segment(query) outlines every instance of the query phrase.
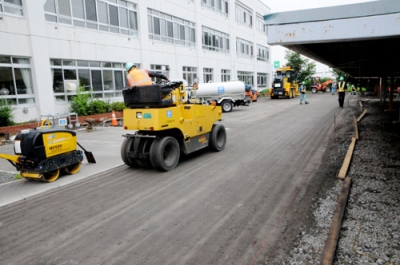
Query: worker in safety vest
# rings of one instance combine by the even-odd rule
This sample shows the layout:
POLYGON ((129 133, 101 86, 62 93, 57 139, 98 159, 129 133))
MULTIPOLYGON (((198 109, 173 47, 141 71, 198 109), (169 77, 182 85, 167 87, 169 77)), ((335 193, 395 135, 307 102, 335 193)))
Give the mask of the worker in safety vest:
POLYGON ((331 91, 332 95, 335 95, 336 94, 337 86, 337 82, 335 81, 334 80, 331 87, 331 91))
POLYGON ((346 82, 345 82, 343 77, 340 77, 338 84, 338 97, 339 105, 342 109, 343 107, 345 96, 345 94, 347 90, 347 86, 346 82))
POLYGON ((303 81, 301 86, 298 89, 301 94, 300 95, 300 104, 302 104, 303 99, 305 103, 305 104, 309 104, 308 100, 307 102, 306 91, 306 86, 304 81, 303 81))
POLYGON ((125 68, 127 72, 127 79, 130 87, 139 86, 145 86, 152 85, 153 83, 151 79, 151 77, 156 77, 160 78, 169 82, 168 78, 165 75, 154 72, 149 71, 140 69, 137 68, 136 64, 132 63, 126 63, 125 68))

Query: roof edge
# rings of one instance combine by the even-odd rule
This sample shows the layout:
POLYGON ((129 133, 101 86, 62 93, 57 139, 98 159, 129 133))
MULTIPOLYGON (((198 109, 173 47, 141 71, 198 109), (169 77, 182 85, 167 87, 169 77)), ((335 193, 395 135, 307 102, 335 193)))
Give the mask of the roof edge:
POLYGON ((377 0, 369 2, 352 4, 309 9, 272 13, 264 16, 264 25, 277 25, 297 23, 321 21, 351 18, 371 16, 381 15, 383 14, 400 13, 400 1, 396 0, 382 0, 378 1, 377 0))

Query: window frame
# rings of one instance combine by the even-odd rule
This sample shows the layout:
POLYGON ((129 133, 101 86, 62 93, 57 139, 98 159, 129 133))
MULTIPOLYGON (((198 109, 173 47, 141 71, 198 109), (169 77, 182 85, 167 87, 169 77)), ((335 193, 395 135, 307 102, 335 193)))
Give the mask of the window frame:
POLYGON ((148 8, 147 16, 148 18, 148 28, 149 40, 166 42, 186 46, 195 47, 196 43, 195 24, 194 22, 189 21, 163 13, 153 9, 148 8), (168 28, 168 24, 173 25, 168 28), (172 33, 168 31, 172 29, 172 33))
POLYGON ((60 12, 59 0, 48 0, 45 5, 44 10, 46 21, 59 24, 71 25, 95 30, 104 31, 117 34, 138 37, 139 33, 137 8, 137 4, 121 0, 115 1, 115 3, 108 0, 64 0, 62 1, 70 6, 70 15, 62 14, 60 12), (78 6, 82 5, 82 12, 77 13, 73 10, 78 6), (122 23, 121 13, 125 12, 125 16, 123 16, 126 20, 125 23, 122 23))
MULTIPOLYGON (((2 84, 0 89, 4 87, 8 90, 9 95, 0 95, 0 98, 6 99, 7 103, 11 105, 25 105, 36 106, 36 101, 35 90, 32 75, 32 67, 30 62, 31 58, 30 57, 18 56, 0 55, 0 57, 4 59, 6 58, 10 59, 6 62, 0 60, 0 68, 6 68, 10 71, 12 80, 10 79, 0 79, 0 83, 2 84), (24 87, 20 88, 19 83, 17 79, 17 70, 21 71, 18 75, 21 75, 22 81, 24 83, 24 87), (23 69, 29 70, 24 76, 21 70, 23 69), (29 78, 30 88, 26 82, 25 78, 29 78), (19 92, 19 90, 25 90, 25 93, 19 92), (22 62, 17 62, 18 58, 22 60, 22 62), (27 93, 30 89, 32 93, 27 93), (8 85, 5 84, 8 83, 8 85)), ((0 76, 4 75, 5 71, 6 70, 2 70, 2 74, 0 76)))
POLYGON ((249 85, 254 86, 254 74, 253 72, 245 71, 238 71, 237 74, 239 80, 249 85))
POLYGON ((218 52, 223 53, 228 53, 230 52, 229 47, 229 34, 224 33, 204 26, 202 26, 202 48, 205 50, 209 50, 218 52))
POLYGON ((183 66, 182 69, 182 78, 187 81, 189 87, 192 87, 196 81, 197 82, 198 82, 198 78, 197 67, 187 66, 183 66))
POLYGON ((214 80, 213 81, 214 74, 214 70, 215 69, 211 68, 204 67, 203 70, 203 81, 204 83, 213 82, 214 80))
POLYGON ((56 102, 70 103, 72 101, 72 97, 76 95, 76 91, 66 91, 65 87, 65 83, 69 81, 76 85, 76 89, 80 89, 81 85, 85 91, 91 91, 91 97, 103 100, 111 98, 122 98, 122 90, 126 85, 126 78, 124 78, 125 69, 123 62, 111 62, 95 61, 75 60, 51 58, 50 62, 52 73, 53 84, 52 85, 54 96, 56 102), (65 76, 64 71, 75 71, 76 79, 66 79, 65 76), (54 78, 54 70, 61 70, 62 74, 62 81, 54 78), (56 91, 55 83, 57 82, 63 86, 60 91, 56 91), (81 84, 82 77, 88 79, 89 84, 81 84), (116 82, 116 75, 119 75, 118 83, 122 81, 122 88, 116 82), (105 73, 110 74, 109 76, 108 83, 105 79, 105 73), (110 88, 109 83, 112 78, 112 87, 110 88), (55 61, 60 61, 60 64, 55 64, 55 61), (82 74, 84 70, 86 74, 82 74), (83 75, 89 76, 87 78, 83 75), (97 80, 94 79, 96 75, 97 80))
POLYGON ((0 0, 0 14, 3 15, 19 17, 24 17, 23 7, 23 3, 22 0, 20 0, 20 4, 18 4, 6 2, 4 0, 0 0))

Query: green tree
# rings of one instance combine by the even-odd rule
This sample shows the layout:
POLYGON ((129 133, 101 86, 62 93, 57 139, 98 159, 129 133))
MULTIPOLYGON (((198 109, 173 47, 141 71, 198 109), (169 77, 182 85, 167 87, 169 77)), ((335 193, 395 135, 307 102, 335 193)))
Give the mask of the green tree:
POLYGON ((316 72, 316 64, 308 59, 302 56, 298 53, 287 50, 285 56, 286 61, 287 59, 287 66, 290 66, 296 73, 296 78, 295 76, 296 81, 300 82, 304 81, 309 84, 310 80, 312 77, 316 72))
POLYGON ((76 95, 72 97, 71 107, 71 111, 76 113, 80 116, 85 116, 91 114, 90 104, 92 100, 91 95, 91 90, 86 92, 84 87, 79 87, 79 88, 76 95))
POLYGON ((341 71, 337 69, 332 69, 332 74, 338 82, 339 80, 339 78, 342 77, 345 79, 343 80, 348 80, 350 77, 350 75, 346 74, 347 73, 341 71))

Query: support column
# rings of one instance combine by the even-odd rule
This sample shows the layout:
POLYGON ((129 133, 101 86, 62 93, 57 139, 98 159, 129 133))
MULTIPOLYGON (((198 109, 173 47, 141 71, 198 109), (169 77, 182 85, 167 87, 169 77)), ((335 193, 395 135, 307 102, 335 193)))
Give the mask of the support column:
POLYGON ((31 55, 32 77, 36 99, 36 103, 39 109, 39 115, 55 115, 55 101, 52 86, 52 76, 50 68, 50 62, 46 28, 46 23, 44 11, 43 1, 24 1, 25 8, 24 11, 26 11, 25 15, 28 22, 29 20, 28 26, 31 50, 32 51, 31 55))
POLYGON ((387 111, 394 111, 393 106, 393 102, 394 80, 394 76, 395 75, 391 74, 390 81, 390 87, 389 100, 389 104, 388 109, 384 110, 387 111))

